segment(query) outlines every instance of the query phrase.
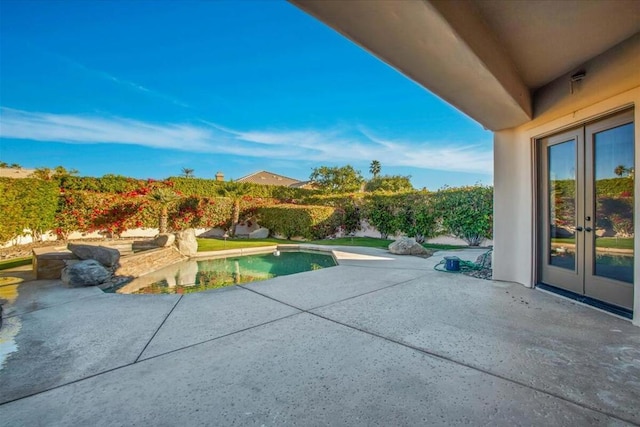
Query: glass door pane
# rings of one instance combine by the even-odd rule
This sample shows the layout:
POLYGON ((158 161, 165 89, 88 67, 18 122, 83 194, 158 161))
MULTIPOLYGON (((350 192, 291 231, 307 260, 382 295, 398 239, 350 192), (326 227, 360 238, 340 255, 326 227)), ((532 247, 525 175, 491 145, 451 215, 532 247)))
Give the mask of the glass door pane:
POLYGON ((593 275, 633 284, 634 252, 634 180, 635 176, 633 122, 623 125, 594 134, 594 172, 595 232, 593 236, 595 240, 593 258, 593 275))
POLYGON ((552 145, 548 147, 548 174, 547 178, 548 186, 548 214, 550 230, 548 254, 549 254, 548 264, 554 266, 571 270, 576 270, 576 185, 576 139, 552 145))

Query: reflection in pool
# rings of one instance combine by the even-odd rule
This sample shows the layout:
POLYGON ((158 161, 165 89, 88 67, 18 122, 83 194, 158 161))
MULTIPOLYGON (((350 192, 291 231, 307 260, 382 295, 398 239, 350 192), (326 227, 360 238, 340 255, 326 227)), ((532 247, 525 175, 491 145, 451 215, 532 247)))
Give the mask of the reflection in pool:
POLYGON ((203 260, 190 260, 175 264, 136 279, 119 288, 106 289, 105 292, 113 292, 129 294, 181 294, 197 292, 240 284, 265 280, 280 276, 288 275, 330 267, 337 265, 332 255, 324 253, 305 251, 287 252, 281 251, 277 256, 274 253, 255 255, 203 260))

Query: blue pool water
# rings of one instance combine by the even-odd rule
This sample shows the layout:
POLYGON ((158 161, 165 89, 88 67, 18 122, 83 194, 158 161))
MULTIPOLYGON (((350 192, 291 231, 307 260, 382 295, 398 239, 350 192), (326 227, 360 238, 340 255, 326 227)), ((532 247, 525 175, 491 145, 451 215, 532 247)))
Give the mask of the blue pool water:
POLYGON ((144 294, 182 294, 202 291, 240 284, 260 281, 282 276, 321 269, 338 265, 332 255, 326 253, 305 251, 287 252, 281 251, 277 256, 273 253, 254 255, 202 260, 190 260, 175 264, 139 278, 118 288, 105 290, 105 292, 144 294))

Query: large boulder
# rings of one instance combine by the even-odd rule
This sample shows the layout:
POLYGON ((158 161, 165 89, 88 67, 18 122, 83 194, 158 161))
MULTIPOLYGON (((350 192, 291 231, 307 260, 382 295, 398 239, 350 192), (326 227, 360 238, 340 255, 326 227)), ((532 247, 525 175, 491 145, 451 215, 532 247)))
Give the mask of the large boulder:
POLYGON ((61 279, 64 285, 71 288, 78 287, 99 285, 109 280, 112 274, 108 269, 99 262, 92 259, 88 259, 73 264, 67 267, 62 270, 61 279))
POLYGON ((153 244, 157 247, 168 247, 172 246, 175 242, 175 235, 171 233, 164 233, 157 235, 153 240, 153 244))
POLYGON ((250 239, 261 239, 268 238, 269 236, 269 229, 262 227, 261 227, 250 233, 249 236, 250 239))
POLYGON ((388 249, 392 254, 405 255, 422 255, 429 254, 429 252, 413 238, 406 237, 402 237, 389 245, 388 249))
POLYGON ((188 256, 192 256, 197 253, 198 245, 195 234, 195 230, 192 228, 190 228, 176 233, 176 245, 179 251, 183 255, 188 256))
POLYGON ((120 253, 117 249, 94 245, 78 244, 70 243, 66 246, 73 254, 82 260, 96 260, 101 264, 108 267, 113 267, 118 264, 120 257, 120 253))

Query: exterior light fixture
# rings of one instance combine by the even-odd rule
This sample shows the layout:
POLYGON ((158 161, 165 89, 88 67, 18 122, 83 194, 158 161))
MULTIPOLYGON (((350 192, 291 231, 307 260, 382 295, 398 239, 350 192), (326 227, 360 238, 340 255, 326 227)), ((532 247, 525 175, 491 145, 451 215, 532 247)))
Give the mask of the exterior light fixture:
POLYGON ((570 80, 570 93, 573 94, 574 92, 574 83, 577 82, 582 81, 586 76, 586 71, 582 70, 571 75, 570 80))

